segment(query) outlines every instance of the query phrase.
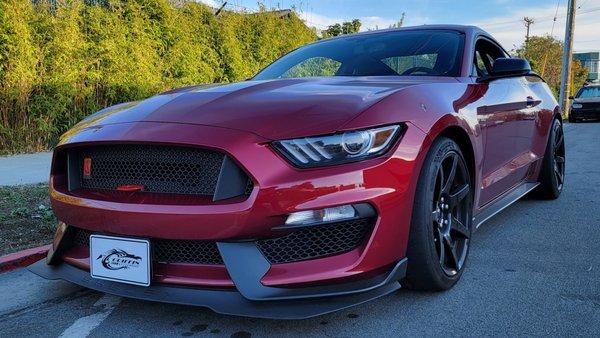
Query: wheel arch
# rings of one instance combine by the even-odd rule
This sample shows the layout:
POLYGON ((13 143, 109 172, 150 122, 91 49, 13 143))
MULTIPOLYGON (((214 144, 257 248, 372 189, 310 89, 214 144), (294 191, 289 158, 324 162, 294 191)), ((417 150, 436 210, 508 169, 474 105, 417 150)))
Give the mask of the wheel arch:
POLYGON ((474 149, 470 138, 467 132, 462 128, 458 126, 454 125, 455 126, 450 126, 444 129, 439 133, 437 137, 445 137, 450 139, 457 143, 465 159, 471 178, 472 185, 474 186, 475 180, 475 170, 476 170, 474 149))
MULTIPOLYGON (((475 209, 477 209, 480 192, 478 188, 481 182, 480 168, 481 160, 481 154, 483 150, 483 135, 479 132, 477 127, 472 127, 472 124, 468 123, 464 117, 457 114, 446 114, 437 120, 428 131, 427 143, 423 149, 423 153, 427 154, 430 150, 431 145, 440 137, 446 137, 456 142, 464 156, 470 176, 475 209)), ((420 163, 422 168, 423 162, 420 163)))
POLYGON ((554 110, 554 114, 553 119, 557 119, 562 123, 563 123, 563 119, 561 110, 559 106, 556 106, 554 110))

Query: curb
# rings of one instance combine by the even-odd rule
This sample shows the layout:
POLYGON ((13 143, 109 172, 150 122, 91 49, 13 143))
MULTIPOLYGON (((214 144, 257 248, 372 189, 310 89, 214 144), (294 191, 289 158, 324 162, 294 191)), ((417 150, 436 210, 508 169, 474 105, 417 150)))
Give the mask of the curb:
POLYGON ((19 268, 25 267, 45 257, 48 251, 51 247, 51 244, 42 246, 24 250, 3 256, 0 257, 0 273, 7 272, 19 268))

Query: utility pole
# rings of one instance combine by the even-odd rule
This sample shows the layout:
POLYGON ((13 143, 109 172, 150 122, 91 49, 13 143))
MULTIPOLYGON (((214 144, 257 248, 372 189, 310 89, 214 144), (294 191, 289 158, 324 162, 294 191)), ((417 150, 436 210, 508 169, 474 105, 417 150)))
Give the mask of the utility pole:
POLYGON ((525 39, 526 44, 528 43, 530 35, 530 26, 535 22, 533 18, 528 17, 524 17, 523 22, 524 20, 524 24, 527 30, 526 35, 526 41, 525 39))
POLYGON ((576 0, 569 0, 568 7, 568 13, 567 17, 563 56, 560 90, 560 95, 559 99, 563 114, 568 116, 569 112, 569 101, 572 65, 572 58, 573 40, 575 24, 576 0))

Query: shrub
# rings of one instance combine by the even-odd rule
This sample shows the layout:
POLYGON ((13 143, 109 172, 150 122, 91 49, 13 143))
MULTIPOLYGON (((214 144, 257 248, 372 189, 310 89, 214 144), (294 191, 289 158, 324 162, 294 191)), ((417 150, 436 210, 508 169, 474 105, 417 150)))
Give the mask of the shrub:
POLYGON ((275 59, 300 46, 316 39, 316 35, 293 13, 285 17, 263 10, 255 14, 223 12, 216 18, 211 8, 196 2, 157 0, 109 0, 101 1, 67 0, 40 1, 18 0, 0 0, 0 154, 45 150, 52 147, 60 135, 83 117, 103 107, 122 102, 142 99, 168 89, 195 84, 239 81, 250 77, 275 59))

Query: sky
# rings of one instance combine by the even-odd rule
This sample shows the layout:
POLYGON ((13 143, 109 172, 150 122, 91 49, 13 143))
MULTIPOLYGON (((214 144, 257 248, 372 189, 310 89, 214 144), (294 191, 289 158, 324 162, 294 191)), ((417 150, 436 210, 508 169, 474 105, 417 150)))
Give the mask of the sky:
MULTIPOLYGON (((269 8, 287 8, 294 7, 306 24, 323 30, 329 25, 358 18, 363 23, 362 30, 387 28, 400 20, 402 13, 405 13, 404 26, 410 26, 428 24, 470 24, 479 26, 493 35, 506 49, 511 50, 521 46, 525 38, 526 30, 522 20, 525 16, 533 18, 535 22, 531 26, 531 35, 544 35, 551 34, 560 40, 564 40, 565 25, 568 0, 396 0, 261 0, 269 8)), ((577 10, 574 46, 575 51, 600 51, 600 0, 577 0, 577 10)), ((256 11, 258 0, 228 0, 227 8, 233 10, 241 10, 256 11)), ((224 0, 198 0, 213 6, 220 6, 224 0)))

